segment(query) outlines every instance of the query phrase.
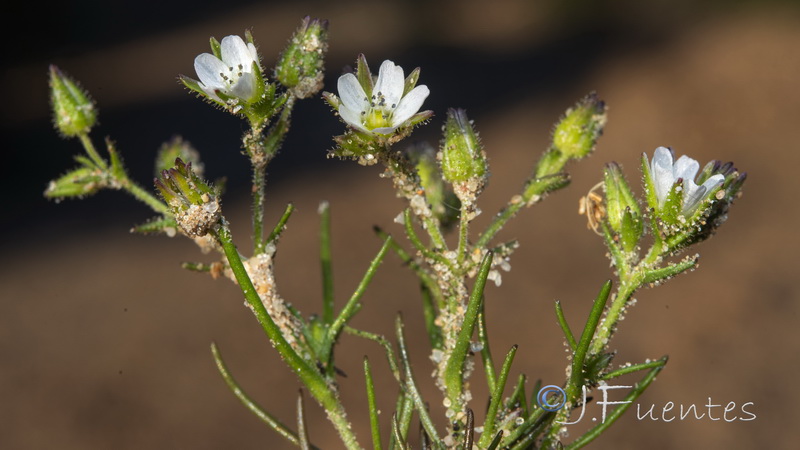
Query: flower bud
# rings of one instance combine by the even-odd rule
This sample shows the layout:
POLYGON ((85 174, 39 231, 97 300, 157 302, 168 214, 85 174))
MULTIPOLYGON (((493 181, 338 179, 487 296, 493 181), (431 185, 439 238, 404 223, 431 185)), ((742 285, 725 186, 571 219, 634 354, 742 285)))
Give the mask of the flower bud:
POLYGON ((479 139, 475 132, 472 124, 467 117, 464 109, 450 109, 444 129, 444 139, 440 153, 440 161, 444 178, 451 183, 467 181, 473 179, 483 180, 487 171, 486 157, 479 139))
POLYGON ((155 166, 155 170, 156 176, 173 167, 177 159, 191 163, 193 171, 199 177, 203 177, 204 167, 200 159, 199 152, 188 142, 177 136, 161 145, 156 157, 155 166))
POLYGON ((51 103, 55 125, 64 137, 72 137, 88 133, 96 122, 96 111, 93 102, 87 93, 79 87, 77 83, 62 72, 56 66, 50 65, 50 85, 51 103))
POLYGON ((600 100, 595 93, 591 93, 578 102, 573 108, 568 109, 564 116, 556 126, 553 133, 553 144, 562 154, 571 159, 580 159, 592 152, 598 139, 602 132, 607 120, 606 107, 604 102, 600 100))
POLYGON ((65 198, 78 197, 83 197, 91 195, 103 188, 108 186, 108 181, 98 169, 87 167, 80 167, 69 172, 57 179, 51 181, 44 193, 45 197, 58 201, 65 198))
POLYGON ((307 98, 319 92, 323 85, 324 70, 323 66, 324 58, 328 48, 327 39, 328 22, 326 20, 312 19, 307 16, 303 20, 301 25, 294 34, 278 60, 275 70, 275 78, 283 85, 291 90, 297 98, 307 98))
POLYGON ((179 157, 175 162, 175 167, 162 171, 161 176, 155 180, 155 185, 171 209, 177 223, 186 234, 191 237, 204 236, 217 225, 221 217, 221 208, 214 189, 192 171, 191 163, 184 163, 179 157))
POLYGON ((633 252, 643 232, 643 225, 639 206, 631 191, 629 186, 622 173, 620 166, 613 162, 606 165, 604 172, 604 182, 606 198, 606 218, 609 225, 614 232, 618 234, 623 248, 627 252, 633 252))

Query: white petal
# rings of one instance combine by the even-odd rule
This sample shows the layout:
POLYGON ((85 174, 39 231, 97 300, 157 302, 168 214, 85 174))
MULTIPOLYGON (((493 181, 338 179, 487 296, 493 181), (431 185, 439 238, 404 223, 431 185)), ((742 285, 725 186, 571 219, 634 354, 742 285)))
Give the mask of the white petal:
POLYGON ((405 96, 402 99, 393 113, 392 122, 393 127, 397 127, 419 111, 424 101, 429 94, 429 89, 424 84, 416 87, 405 96))
POLYGON ((361 119, 361 112, 352 110, 345 105, 343 103, 339 108, 338 112, 341 118, 348 124, 360 130, 366 132, 370 132, 363 125, 361 119))
POLYGON ((725 179, 724 175, 720 174, 715 174, 705 181, 702 186, 706 188, 708 192, 712 190, 723 183, 725 179))
POLYGON ((248 101, 252 101, 255 94, 255 76, 251 73, 244 73, 230 89, 230 93, 236 97, 248 101))
POLYGON ((260 68, 260 64, 258 55, 257 50, 254 44, 252 43, 247 43, 247 47, 249 51, 253 61, 254 61, 258 63, 260 68))
POLYGON ((391 108, 392 105, 397 105, 401 100, 404 88, 404 75, 403 70, 400 66, 396 66, 392 61, 386 60, 381 64, 377 81, 373 90, 373 94, 381 93, 385 98, 387 108, 391 108))
POLYGON ((366 95, 357 78, 354 74, 348 73, 340 77, 338 81, 338 90, 339 96, 343 104, 349 109, 356 112, 366 111, 369 105, 369 102, 366 95))
POLYGON ((665 147, 659 147, 655 150, 651 166, 651 171, 657 199, 659 203, 663 202, 674 182, 672 161, 673 159, 671 151, 665 147))
POLYGON ((371 130, 372 133, 377 134, 384 135, 388 135, 394 132, 397 128, 396 126, 392 127, 381 127, 371 130))
POLYGON ((236 35, 232 35, 224 37, 221 43, 221 53, 222 61, 229 67, 233 67, 235 71, 240 64, 243 71, 250 72, 252 64, 255 60, 250 50, 241 37, 236 35))
POLYGON ((699 169, 699 163, 695 160, 683 154, 674 164, 674 178, 681 178, 685 181, 689 180, 693 182, 699 169))
POLYGON ((194 63, 195 70, 202 85, 207 88, 212 89, 224 89, 225 87, 222 75, 223 73, 227 73, 227 69, 222 61, 221 61, 213 55, 208 53, 204 53, 196 56, 194 63))

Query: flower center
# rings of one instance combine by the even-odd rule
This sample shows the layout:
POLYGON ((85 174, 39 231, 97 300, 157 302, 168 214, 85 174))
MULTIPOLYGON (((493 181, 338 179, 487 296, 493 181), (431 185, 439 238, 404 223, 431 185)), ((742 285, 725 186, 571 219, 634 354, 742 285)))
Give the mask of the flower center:
POLYGON ((385 96, 380 91, 372 95, 369 106, 366 110, 361 112, 363 122, 366 128, 371 129, 389 127, 391 127, 391 121, 396 104, 387 104, 385 96))
POLYGON ((223 72, 220 73, 220 76, 225 83, 231 88, 242 77, 244 73, 244 67, 241 63, 234 67, 228 67, 227 73, 223 72))

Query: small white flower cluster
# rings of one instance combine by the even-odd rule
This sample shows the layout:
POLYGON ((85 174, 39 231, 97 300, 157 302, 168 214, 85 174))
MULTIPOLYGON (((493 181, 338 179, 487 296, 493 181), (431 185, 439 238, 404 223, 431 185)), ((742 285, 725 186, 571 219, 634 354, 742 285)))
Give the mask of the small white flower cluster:
POLYGON ((713 174, 699 186, 695 183, 695 178, 700 167, 698 161, 684 155, 673 162, 674 158, 672 150, 663 146, 657 148, 650 163, 650 171, 659 207, 663 207, 669 193, 673 186, 678 180, 682 180, 683 198, 682 211, 683 215, 691 215, 708 193, 722 184, 726 178, 721 174, 713 174))

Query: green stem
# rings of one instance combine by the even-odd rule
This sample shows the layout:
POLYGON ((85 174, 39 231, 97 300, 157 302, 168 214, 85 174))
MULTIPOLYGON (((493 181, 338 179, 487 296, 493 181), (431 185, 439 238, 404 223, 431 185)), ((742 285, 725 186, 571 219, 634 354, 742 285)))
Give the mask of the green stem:
POLYGON ((502 229, 504 225, 520 211, 522 207, 531 205, 539 201, 547 193, 565 186, 569 183, 569 177, 565 174, 554 174, 538 178, 535 178, 527 182, 523 190, 522 194, 514 197, 509 202, 494 218, 490 224, 474 245, 475 247, 480 248, 485 247, 498 232, 502 229))
POLYGON ((334 293, 332 269, 331 230, 331 220, 330 207, 328 202, 322 202, 319 208, 320 218, 320 257, 322 278, 323 300, 323 322, 330 325, 334 319, 334 293))
POLYGON ((342 405, 332 387, 328 385, 322 375, 297 354, 284 337, 281 330, 269 315, 253 285, 247 273, 237 249, 233 243, 231 234, 227 224, 223 222, 215 232, 215 236, 223 248, 230 267, 248 303, 261 326, 282 358, 297 375, 306 386, 311 394, 326 411, 329 419, 337 430, 343 442, 348 449, 360 449, 350 424, 347 419, 342 405))
POLYGON ((457 251, 457 263, 459 267, 461 267, 466 257, 468 245, 469 214, 467 207, 462 204, 460 215, 458 248, 457 251))
POLYGON ((126 177, 122 180, 118 180, 121 187, 132 195, 138 200, 144 203, 156 212, 165 215, 170 215, 171 213, 168 206, 153 195, 126 177))
POLYGON ((100 168, 104 170, 108 168, 107 162, 101 157, 95 148, 90 138, 87 133, 80 133, 78 136, 84 148, 88 155, 95 164, 100 168))

